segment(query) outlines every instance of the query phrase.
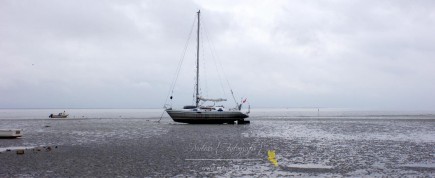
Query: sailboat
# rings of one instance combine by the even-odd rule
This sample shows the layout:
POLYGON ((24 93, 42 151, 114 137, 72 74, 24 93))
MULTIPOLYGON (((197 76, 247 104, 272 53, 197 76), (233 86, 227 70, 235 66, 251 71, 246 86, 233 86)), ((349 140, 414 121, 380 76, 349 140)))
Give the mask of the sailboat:
MULTIPOLYGON (((195 105, 184 106, 183 109, 172 109, 172 107, 166 108, 165 110, 170 117, 176 122, 186 123, 193 124, 222 124, 226 123, 231 124, 236 123, 241 124, 245 124, 250 122, 244 119, 249 117, 249 111, 243 113, 241 112, 242 104, 236 104, 236 108, 225 108, 223 105, 219 106, 211 105, 213 106, 203 106, 199 101, 207 102, 205 101, 215 102, 213 103, 225 101, 227 100, 222 98, 214 99, 207 98, 200 96, 199 89, 199 66, 200 28, 200 10, 197 13, 197 39, 196 64, 195 101, 195 105)), ((170 98, 172 99, 172 95, 170 98)))

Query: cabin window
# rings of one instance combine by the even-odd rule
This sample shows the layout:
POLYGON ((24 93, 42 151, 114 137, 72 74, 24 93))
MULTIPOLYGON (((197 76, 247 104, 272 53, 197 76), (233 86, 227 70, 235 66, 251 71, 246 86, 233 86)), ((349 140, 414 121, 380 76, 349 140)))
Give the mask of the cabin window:
POLYGON ((16 131, 16 134, 20 134, 20 131, 16 131))

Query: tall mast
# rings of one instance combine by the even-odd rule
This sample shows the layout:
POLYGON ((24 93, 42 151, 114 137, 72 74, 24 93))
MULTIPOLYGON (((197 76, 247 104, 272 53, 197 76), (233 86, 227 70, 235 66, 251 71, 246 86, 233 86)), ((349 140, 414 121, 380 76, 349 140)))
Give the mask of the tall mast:
POLYGON ((197 28, 197 69, 196 73, 197 71, 196 80, 196 107, 200 106, 199 105, 199 49, 200 27, 200 9, 197 13, 198 20, 196 21, 198 21, 197 28))

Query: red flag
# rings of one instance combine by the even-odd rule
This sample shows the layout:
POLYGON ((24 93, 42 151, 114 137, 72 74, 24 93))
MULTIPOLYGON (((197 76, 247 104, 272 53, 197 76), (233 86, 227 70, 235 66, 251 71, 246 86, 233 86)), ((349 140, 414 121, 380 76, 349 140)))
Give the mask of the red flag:
POLYGON ((247 99, 248 98, 245 98, 242 103, 245 103, 247 99))

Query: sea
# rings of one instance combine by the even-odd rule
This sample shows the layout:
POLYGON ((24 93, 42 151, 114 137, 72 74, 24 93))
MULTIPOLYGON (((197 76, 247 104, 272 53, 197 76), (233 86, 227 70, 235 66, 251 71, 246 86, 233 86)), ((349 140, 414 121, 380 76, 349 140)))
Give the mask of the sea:
POLYGON ((435 111, 395 111, 365 110, 338 108, 257 108, 250 111, 250 124, 194 125, 173 122, 162 109, 0 109, 0 129, 23 129, 23 137, 15 139, 0 139, 0 177, 192 177, 286 177, 290 176, 303 177, 382 177, 386 176, 401 177, 435 177, 435 111), (52 113, 56 114, 65 111, 70 115, 65 119, 51 119, 47 117, 52 113), (24 150, 24 154, 18 153, 17 150, 24 150))

